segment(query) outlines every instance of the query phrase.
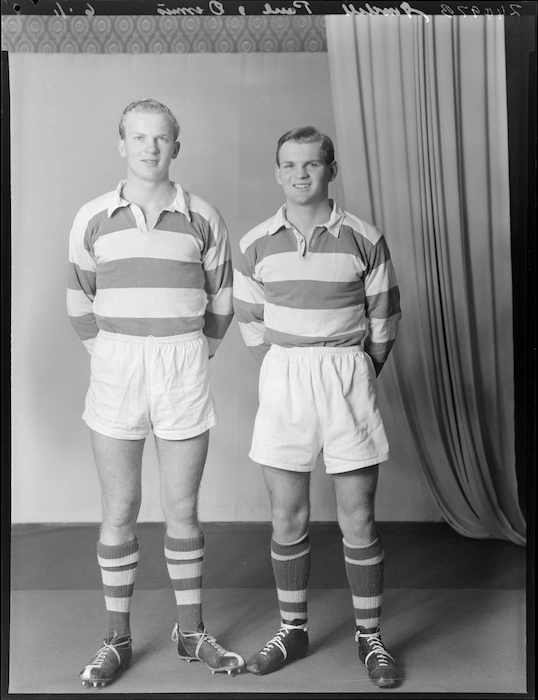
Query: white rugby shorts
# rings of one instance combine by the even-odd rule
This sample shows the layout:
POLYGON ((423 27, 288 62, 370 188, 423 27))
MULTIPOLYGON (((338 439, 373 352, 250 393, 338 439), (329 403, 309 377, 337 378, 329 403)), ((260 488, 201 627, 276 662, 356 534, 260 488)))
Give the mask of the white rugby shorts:
POLYGON ((359 346, 345 347, 297 347, 289 348, 273 345, 265 357, 261 368, 259 382, 259 407, 255 421, 250 458, 260 464, 291 471, 308 472, 314 469, 318 455, 322 450, 327 474, 338 474, 377 464, 389 459, 388 441, 377 404, 376 376, 372 360, 359 346))
POLYGON ((217 422, 209 380, 209 355, 207 341, 202 331, 167 337, 147 337, 123 335, 100 330, 91 357, 91 375, 83 419, 91 429, 110 437, 121 439, 141 439, 147 436, 151 427, 156 436, 164 439, 179 440, 193 437, 204 432, 217 422))

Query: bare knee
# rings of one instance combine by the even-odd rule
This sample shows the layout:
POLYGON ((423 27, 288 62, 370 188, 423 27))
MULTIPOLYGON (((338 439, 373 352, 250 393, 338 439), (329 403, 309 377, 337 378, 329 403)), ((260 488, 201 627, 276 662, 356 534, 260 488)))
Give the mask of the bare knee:
POLYGON ((373 510, 374 509, 358 507, 352 510, 339 508, 338 511, 338 522, 343 535, 347 543, 363 546, 367 545, 374 541, 376 534, 376 527, 373 510))
POLYGON ((272 517, 273 535, 276 540, 281 543, 286 543, 293 542, 301 538, 307 530, 309 518, 309 508, 307 504, 296 505, 292 508, 286 508, 275 506, 272 509, 272 517))
POLYGON ((346 541, 350 544, 365 546, 373 542, 377 535, 374 514, 374 509, 378 470, 377 464, 356 471, 334 476, 334 480, 338 522, 346 541))
POLYGON ((197 497, 193 496, 172 500, 163 494, 162 501, 163 511, 169 536, 176 538, 185 538, 197 536, 199 533, 199 527, 197 509, 197 497))
POLYGON ((136 523, 140 507, 140 498, 118 500, 103 499, 103 517, 101 529, 101 541, 105 544, 121 544, 131 540, 134 536, 136 523))

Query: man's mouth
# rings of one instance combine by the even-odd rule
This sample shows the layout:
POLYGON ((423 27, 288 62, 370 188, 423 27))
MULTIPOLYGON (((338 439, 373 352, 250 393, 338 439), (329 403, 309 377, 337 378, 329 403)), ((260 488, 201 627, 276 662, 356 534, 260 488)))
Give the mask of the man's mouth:
POLYGON ((310 184, 306 184, 294 184, 293 186, 298 189, 302 189, 302 190, 306 189, 310 187, 310 184))

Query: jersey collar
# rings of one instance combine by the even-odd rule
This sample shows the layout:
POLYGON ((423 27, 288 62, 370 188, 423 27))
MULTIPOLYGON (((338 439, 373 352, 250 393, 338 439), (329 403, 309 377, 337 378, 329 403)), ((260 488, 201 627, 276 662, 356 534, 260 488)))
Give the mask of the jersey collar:
MULTIPOLYGON (((173 201, 169 206, 164 208, 163 211, 177 211, 184 214, 190 222, 191 218, 189 207, 189 196, 188 192, 184 191, 179 184, 173 183, 176 190, 176 195, 173 201)), ((123 188, 126 184, 126 180, 121 180, 113 194, 112 201, 108 209, 109 219, 117 209, 130 206, 131 202, 123 198, 122 195, 123 188)))
MULTIPOLYGON (((333 200, 329 200, 333 206, 329 220, 325 223, 318 225, 323 227, 337 239, 339 236, 341 226, 345 217, 345 211, 333 200)), ((267 235, 273 235, 283 229, 291 229, 292 226, 287 219, 286 214, 286 204, 284 204, 277 212, 269 224, 267 235)))

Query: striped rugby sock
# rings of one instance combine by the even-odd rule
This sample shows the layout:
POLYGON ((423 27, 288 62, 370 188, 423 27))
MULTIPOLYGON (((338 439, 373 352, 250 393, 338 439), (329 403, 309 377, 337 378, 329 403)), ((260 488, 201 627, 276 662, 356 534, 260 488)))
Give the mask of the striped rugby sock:
POLYGON ((98 561, 101 571, 106 608, 108 612, 108 636, 112 636, 113 630, 120 636, 130 633, 130 610, 135 578, 139 557, 139 548, 136 536, 132 541, 119 545, 105 545, 99 540, 97 544, 97 553, 98 561))
POLYGON ((281 617, 283 622, 296 625, 305 624, 307 620, 307 591, 311 560, 309 535, 307 531, 304 536, 295 542, 287 544, 282 544, 276 541, 273 536, 271 543, 271 555, 273 571, 276 584, 281 617))
POLYGON ((379 628, 383 593, 383 576, 384 548, 379 534, 373 542, 366 546, 359 546, 351 545, 343 539, 345 566, 352 595, 355 618, 357 629, 368 632, 374 632, 379 628))
POLYGON ((198 537, 182 539, 174 539, 165 534, 165 558, 168 571, 175 593, 179 626, 182 631, 197 631, 203 629, 201 596, 202 590, 202 571, 204 552, 204 536, 202 532, 198 537))

